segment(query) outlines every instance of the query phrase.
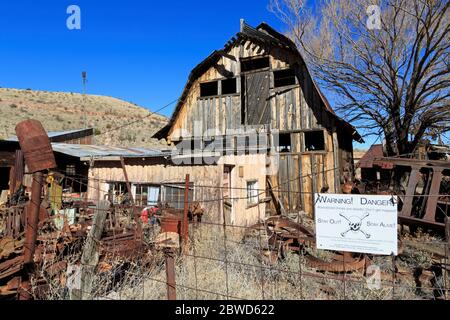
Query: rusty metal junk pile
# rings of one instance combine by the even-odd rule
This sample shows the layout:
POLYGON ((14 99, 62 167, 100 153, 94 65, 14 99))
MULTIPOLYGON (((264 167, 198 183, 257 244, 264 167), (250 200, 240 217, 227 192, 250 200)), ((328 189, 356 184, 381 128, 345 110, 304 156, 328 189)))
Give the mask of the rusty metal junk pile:
POLYGON ((370 263, 370 259, 365 255, 358 255, 354 256, 348 252, 343 254, 337 253, 332 257, 331 261, 326 261, 314 256, 308 249, 315 247, 315 236, 313 231, 301 224, 294 221, 287 217, 279 216, 269 218, 263 222, 255 225, 249 229, 248 236, 255 231, 263 231, 267 237, 267 246, 262 248, 263 252, 263 256, 266 263, 273 264, 279 260, 284 258, 289 250, 297 252, 302 252, 306 260, 306 264, 310 267, 320 271, 337 272, 350 272, 360 270, 364 270, 370 263))
POLYGON ((106 272, 112 269, 108 257, 119 259, 142 259, 146 251, 136 224, 131 224, 126 227, 118 226, 114 208, 105 203, 100 203, 93 207, 86 201, 77 204, 71 203, 70 211, 74 217, 76 208, 78 212, 78 223, 69 223, 68 216, 50 216, 50 205, 42 198, 42 191, 48 178, 53 176, 49 170, 56 167, 54 156, 46 133, 39 121, 29 120, 17 124, 16 131, 29 173, 34 174, 30 201, 5 208, 0 213, 4 225, 3 236, 0 241, 0 298, 27 299, 43 297, 47 289, 49 280, 65 283, 69 280, 66 272, 70 269, 82 269, 86 266, 97 265, 97 271, 106 272), (65 258, 74 252, 80 252, 81 260, 72 266, 65 258))
MULTIPOLYGON (((315 233, 304 225, 284 216, 273 216, 262 222, 252 226, 246 233, 244 240, 249 240, 258 234, 259 244, 255 249, 262 251, 260 256, 265 264, 274 265, 285 259, 289 251, 301 254, 307 267, 321 273, 328 273, 332 279, 331 273, 337 275, 336 279, 340 279, 338 275, 350 273, 355 273, 356 279, 360 276, 369 276, 369 267, 374 264, 373 256, 364 254, 355 254, 347 252, 330 252, 325 260, 315 255, 315 233)), ((393 273, 380 273, 381 279, 394 283, 398 281, 415 282, 419 288, 425 283, 432 283, 437 281, 439 275, 445 276, 450 270, 447 259, 448 255, 447 246, 432 246, 411 241, 399 239, 398 252, 399 258, 404 254, 406 247, 427 252, 432 256, 433 264, 426 269, 420 267, 413 269, 399 268, 396 263, 396 257, 392 257, 393 273)), ((442 299, 447 295, 444 291, 434 290, 435 298, 442 299)))
MULTIPOLYGON (((108 202, 89 203, 86 199, 68 203, 54 201, 51 194, 58 193, 57 183, 58 173, 52 171, 56 164, 49 140, 41 124, 33 119, 17 124, 16 131, 28 171, 33 177, 30 201, 18 201, 0 211, 0 222, 4 226, 0 243, 0 298, 22 299, 45 298, 51 282, 58 282, 62 287, 71 288, 70 298, 87 299, 92 297, 92 274, 103 274, 107 277, 118 277, 127 265, 138 261, 142 266, 152 262, 155 251, 163 251, 166 260, 168 299, 176 299, 174 257, 181 244, 188 244, 188 220, 200 222, 204 212, 199 202, 188 203, 189 175, 186 176, 184 209, 179 210, 162 206, 160 211, 161 231, 150 243, 145 241, 145 234, 139 216, 140 210, 133 201, 129 206, 115 206, 108 202), (55 205, 66 213, 62 216, 51 214, 55 205), (49 183, 53 186, 49 192, 48 187, 49 183), (74 252, 77 259, 73 260, 74 252)), ((343 274, 352 273, 364 274, 373 262, 369 255, 334 252, 325 259, 321 258, 314 251, 316 241, 314 232, 304 224, 284 216, 274 216, 249 228, 244 240, 255 232, 265 236, 259 248, 264 263, 273 265, 285 258, 290 251, 301 254, 307 267, 323 272, 343 274)), ((424 203, 422 195, 414 194, 418 179, 431 170, 435 172, 424 186, 422 194, 439 194, 439 186, 444 174, 448 174, 448 163, 413 163, 410 181, 406 191, 400 197, 401 203, 399 217, 400 222, 416 223, 442 227, 448 224, 448 204, 443 197, 433 197, 424 203)), ((437 257, 447 257, 447 253, 425 247, 437 257)), ((407 166, 412 163, 405 160, 392 160, 396 166, 407 166)), ((406 274, 400 270, 395 270, 395 274, 386 277, 400 277, 406 274)), ((128 191, 131 188, 123 165, 128 191)), ((400 242, 399 252, 402 252, 404 243, 400 242)), ((419 277, 428 275, 424 271, 419 277)), ((448 265, 441 265, 447 271, 448 265)))

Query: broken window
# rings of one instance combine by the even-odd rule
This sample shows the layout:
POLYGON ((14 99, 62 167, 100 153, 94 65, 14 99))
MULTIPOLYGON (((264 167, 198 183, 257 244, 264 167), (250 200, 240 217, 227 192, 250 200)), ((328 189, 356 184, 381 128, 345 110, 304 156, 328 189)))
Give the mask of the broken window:
POLYGON ((324 151, 325 149, 324 132, 322 131, 309 131, 311 132, 306 132, 304 133, 305 141, 305 151, 324 151))
POLYGON ((210 82, 202 83, 200 85, 200 95, 201 97, 216 96, 218 95, 218 81, 214 81, 210 82))
POLYGON ((293 69, 288 69, 284 70, 274 71, 274 87, 277 88, 287 86, 295 85, 296 83, 296 79, 295 70, 293 69))
POLYGON ((277 152, 284 153, 292 152, 291 151, 291 135, 288 133, 284 133, 286 134, 279 134, 278 139, 279 139, 277 147, 277 152))
POLYGON ((156 206, 159 200, 160 188, 159 186, 143 185, 135 185, 134 187, 133 185, 135 199, 135 203, 138 205, 143 206, 156 206))
MULTIPOLYGON (((171 184, 169 185, 164 185, 164 193, 163 200, 164 204, 168 204, 170 208, 180 209, 184 209, 184 202, 185 184, 171 184)), ((189 196, 188 194, 189 203, 192 203, 194 190, 193 187, 193 183, 191 183, 189 189, 189 196)))
POLYGON ((269 68, 270 64, 270 62, 269 57, 260 57, 262 58, 249 59, 241 61, 241 72, 245 72, 269 68))
POLYGON ((250 205, 257 204, 258 202, 258 182, 255 180, 251 180, 253 181, 247 181, 247 204, 250 205))
POLYGON ((126 183, 122 182, 110 182, 112 183, 108 183, 109 187, 108 195, 108 199, 114 204, 123 204, 130 200, 129 199, 127 190, 126 183))
POLYGON ((237 91, 237 85, 236 78, 232 78, 230 79, 226 79, 221 81, 222 87, 222 95, 231 94, 235 94, 237 91))

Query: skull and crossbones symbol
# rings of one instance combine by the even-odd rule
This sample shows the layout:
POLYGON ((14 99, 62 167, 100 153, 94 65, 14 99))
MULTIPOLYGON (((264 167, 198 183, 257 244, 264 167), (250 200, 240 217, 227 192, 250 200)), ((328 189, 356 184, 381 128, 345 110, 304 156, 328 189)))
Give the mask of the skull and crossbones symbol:
POLYGON ((363 220, 369 216, 368 212, 364 217, 360 218, 361 217, 353 216, 347 217, 341 213, 340 216, 347 220, 349 225, 349 229, 344 232, 340 233, 342 237, 345 237, 347 233, 351 231, 351 232, 355 233, 360 232, 364 234, 367 239, 368 239, 372 236, 361 229, 361 228, 363 220))

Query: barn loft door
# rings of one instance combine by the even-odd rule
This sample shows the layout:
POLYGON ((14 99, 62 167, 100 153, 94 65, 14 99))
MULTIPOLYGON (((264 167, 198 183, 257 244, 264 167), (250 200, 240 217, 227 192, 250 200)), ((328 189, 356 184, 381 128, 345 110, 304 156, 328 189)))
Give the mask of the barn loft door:
POLYGON ((269 96, 269 92, 270 80, 268 72, 258 72, 245 75, 245 91, 246 113, 246 124, 250 125, 269 124, 270 118, 270 104, 268 100, 269 96))

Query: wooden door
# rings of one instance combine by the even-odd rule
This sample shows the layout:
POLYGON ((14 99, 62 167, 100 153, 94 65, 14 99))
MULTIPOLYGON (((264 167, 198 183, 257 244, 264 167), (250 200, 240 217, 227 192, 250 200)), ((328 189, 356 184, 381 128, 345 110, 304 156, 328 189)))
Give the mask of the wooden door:
POLYGON ((260 72, 248 74, 245 77, 245 89, 246 117, 246 124, 250 125, 269 124, 270 120, 270 112, 271 114, 269 99, 269 92, 270 80, 269 73, 265 71, 266 72, 260 72))

